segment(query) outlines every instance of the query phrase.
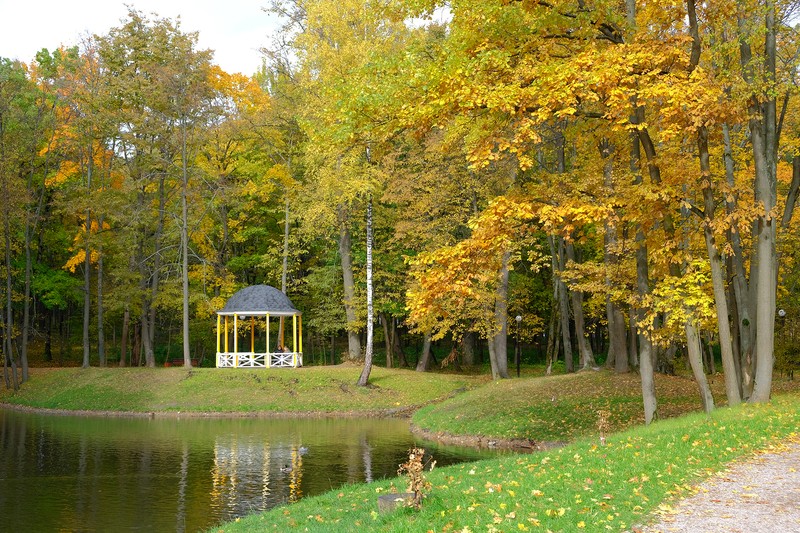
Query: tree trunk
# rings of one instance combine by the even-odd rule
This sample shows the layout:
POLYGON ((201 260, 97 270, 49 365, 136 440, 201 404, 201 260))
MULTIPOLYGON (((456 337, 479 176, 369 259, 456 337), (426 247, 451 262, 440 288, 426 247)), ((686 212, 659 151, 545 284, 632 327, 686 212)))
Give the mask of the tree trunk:
POLYGON ((792 180, 787 194, 784 208, 784 212, 781 223, 781 228, 785 229, 789 227, 800 190, 800 155, 794 155, 792 162, 792 180))
POLYGON ((619 305, 613 302, 607 301, 607 316, 609 319, 609 357, 613 352, 613 359, 615 372, 620 373, 627 373, 629 369, 627 341, 626 321, 623 313, 619 305))
MULTIPOLYGON (((768 90, 769 96, 759 103, 756 96, 751 99, 750 118, 749 126, 755 173, 755 200, 763 206, 764 213, 757 218, 754 231, 755 264, 751 269, 754 279, 751 283, 757 285, 755 304, 756 355, 755 382, 749 402, 766 402, 770 399, 774 361, 774 318, 777 283, 776 220, 771 214, 776 202, 777 149, 776 99, 773 91, 768 90)), ((768 86, 776 80, 776 36, 775 32, 776 8, 774 0, 765 0, 765 13, 764 26, 755 31, 763 31, 764 38, 763 59, 764 79, 768 86)), ((754 71, 761 68, 753 65, 748 13, 739 12, 739 31, 740 59, 744 81, 748 84, 762 83, 761 76, 756 77, 754 71)))
POLYGON ((6 258, 6 317, 3 332, 3 350, 5 353, 3 360, 3 371, 6 381, 6 388, 9 388, 8 369, 11 368, 12 382, 15 391, 19 389, 19 383, 17 379, 17 367, 14 358, 14 341, 12 332, 14 324, 11 301, 11 237, 10 225, 8 222, 8 209, 6 209, 4 219, 5 230, 6 258))
MULTIPOLYGON (((639 353, 639 366, 645 421, 649 425, 657 416, 657 402, 655 390, 652 343, 646 334, 640 333, 638 337, 639 353)), ((641 298, 650 293, 649 278, 648 252, 645 236, 640 224, 636 231, 635 244, 637 291, 641 298)), ((636 177, 635 184, 642 184, 642 179, 638 171, 641 160, 640 144, 641 132, 632 134, 630 166, 636 177)), ((636 318, 637 328, 645 323, 645 309, 638 309, 636 318)), ((630 122, 638 124, 644 121, 638 115, 638 109, 634 105, 635 115, 630 122)), ((658 178, 652 174, 659 172, 652 161, 649 165, 651 180, 658 178)))
POLYGON ((633 309, 631 309, 629 318, 628 337, 628 347, 629 363, 633 368, 638 368, 639 364, 638 357, 638 329, 637 327, 633 309))
MULTIPOLYGON (((606 315, 608 326, 608 336, 609 342, 606 366, 615 368, 615 372, 622 373, 629 371, 626 341, 626 329, 624 316, 618 304, 612 300, 610 294, 606 295, 606 315)), ((609 220, 605 221, 604 251, 604 260, 608 269, 610 270, 618 267, 619 259, 617 248, 618 237, 616 225, 609 220)), ((613 169, 615 148, 607 139, 603 139, 598 146, 601 156, 604 160, 603 173, 606 192, 610 197, 614 195, 615 188, 613 177, 613 169)), ((610 276, 606 276, 605 283, 609 293, 611 288, 610 276)))
POLYGON ((120 343, 120 352, 119 367, 126 367, 127 351, 128 337, 129 333, 130 315, 130 309, 126 306, 124 310, 122 328, 120 343))
POLYGON ((159 178, 159 211, 157 227, 153 238, 154 244, 154 257, 153 270, 151 275, 150 296, 147 302, 147 312, 143 318, 147 323, 142 325, 142 341, 144 349, 145 363, 147 367, 155 367, 154 347, 156 323, 156 309, 154 304, 157 300, 160 279, 161 263, 161 242, 166 214, 166 196, 165 181, 166 177, 162 174, 159 178))
MULTIPOLYGON (((11 238, 10 215, 8 202, 4 202, 5 206, 3 211, 5 240, 6 301, 6 315, 3 333, 3 351, 5 352, 4 363, 4 374, 6 382, 6 387, 9 388, 9 381, 12 381, 14 391, 19 390, 19 385, 16 368, 16 363, 13 353, 13 318, 12 295, 12 281, 11 238), (10 365, 11 372, 11 380, 9 380, 8 371, 10 365)), ((8 183, 8 177, 0 174, 0 179, 3 179, 4 198, 9 198, 8 183)))
POLYGON ((551 375, 553 365, 557 359, 558 349, 558 345, 556 339, 558 332, 557 328, 558 322, 558 313, 556 303, 558 294, 554 294, 553 303, 551 306, 551 311, 548 329, 546 352, 546 375, 551 375))
MULTIPOLYGON (((657 401, 655 391, 652 344, 646 334, 639 334, 639 365, 641 380, 645 419, 646 424, 650 423, 657 417, 657 401)), ((636 234, 639 247, 636 252, 637 272, 637 284, 640 296, 649 293, 648 267, 647 260, 647 251, 641 229, 636 234)), ((636 323, 643 323, 645 314, 643 310, 639 310, 639 316, 636 323)))
POLYGON ((393 353, 398 359, 398 366, 407 368, 410 366, 405 356, 405 353, 401 345, 399 332, 397 326, 397 320, 392 317, 391 326, 391 341, 393 353))
POLYGON ((424 337, 422 352, 417 362, 416 369, 414 369, 418 372, 425 372, 430 369, 431 351, 431 335, 427 332, 424 337))
POLYGON ((565 365, 566 372, 574 372, 574 367, 572 349, 570 334, 570 321, 568 295, 566 286, 559 276, 562 269, 562 263, 560 254, 556 249, 554 236, 547 236, 551 251, 551 260, 553 272, 553 278, 555 286, 554 290, 559 304, 559 315, 561 323, 560 329, 562 334, 562 341, 565 365))
POLYGON ((187 118, 184 114, 181 121, 182 143, 181 151, 182 169, 181 210, 181 269, 182 291, 182 332, 184 368, 192 368, 191 358, 189 308, 189 287, 188 264, 188 248, 189 244, 188 227, 188 164, 186 122, 187 118))
POLYGON ((344 304, 347 323, 346 327, 348 338, 348 361, 352 362, 359 361, 361 357, 361 350, 355 305, 355 286, 351 255, 351 239, 348 224, 348 219, 345 206, 340 205, 338 209, 339 215, 339 249, 342 267, 344 292, 344 304))
POLYGON ((476 351, 477 335, 473 332, 465 332, 462 337, 462 364, 465 366, 474 366, 476 361, 476 351))
POLYGON ((282 260, 281 291, 287 295, 288 264, 290 227, 290 211, 289 192, 288 185, 285 189, 284 216, 285 214, 284 223, 283 248, 282 260))
POLYGON ((89 332, 90 324, 91 302, 90 277, 91 273, 91 251, 89 245, 89 236, 91 224, 91 216, 89 211, 87 210, 85 221, 86 226, 85 233, 86 242, 84 248, 85 255, 84 266, 84 285, 83 289, 84 293, 83 330, 83 356, 82 367, 87 369, 90 365, 90 341, 89 332))
POLYGON ((46 330, 45 335, 44 356, 44 360, 49 362, 53 360, 52 349, 52 335, 53 327, 55 320, 55 313, 51 311, 46 313, 46 330))
POLYGON ((715 359, 713 351, 712 340, 711 335, 706 334, 705 339, 707 367, 708 374, 715 375, 716 373, 715 359))
POLYGON ((700 393, 701 401, 705 412, 710 413, 714 408, 714 400, 703 368, 702 357, 702 348, 697 329, 693 322, 691 317, 692 313, 688 313, 690 317, 686 322, 684 327, 687 340, 688 357, 693 374, 700 393))
POLYGON ((25 241, 25 277, 24 302, 22 326, 22 344, 20 358, 20 364, 22 368, 22 384, 29 380, 28 357, 28 347, 30 323, 30 305, 32 264, 31 251, 30 221, 28 220, 24 231, 25 241))
POLYGON ((367 229, 366 273, 367 309, 367 325, 365 355, 365 360, 363 369, 357 384, 362 387, 367 385, 372 367, 373 351, 373 268, 372 250, 373 242, 373 222, 372 199, 370 194, 367 205, 367 229))
POLYGON ((698 131, 698 144, 705 215, 704 226, 704 235, 712 273, 712 283, 717 315, 717 322, 728 405, 733 406, 738 405, 741 401, 739 390, 739 381, 736 371, 730 331, 729 314, 726 296, 722 259, 716 245, 712 224, 715 208, 715 201, 711 181, 711 174, 707 138, 707 129, 703 126, 698 131))
MULTIPOLYGON (((731 257, 733 280, 732 284, 734 293, 739 344, 739 362, 742 396, 745 400, 751 395, 753 384, 753 354, 754 347, 753 338, 754 334, 751 316, 749 284, 745 268, 745 264, 740 235, 738 231, 729 231, 728 233, 733 253, 731 257)), ((727 184, 733 191, 735 187, 734 165, 729 128, 727 124, 723 124, 724 156, 727 184)), ((736 199, 726 202, 728 215, 733 214, 736 208, 736 199)))
MULTIPOLYGON (((98 343, 97 347, 98 351, 98 364, 101 368, 107 366, 106 361, 104 328, 103 275, 104 266, 103 255, 103 248, 101 244, 98 248, 97 279, 97 311, 98 343)), ((98 231, 102 231, 103 217, 101 216, 98 221, 99 227, 98 231)))
MULTIPOLYGON (((288 265, 289 241, 289 226, 290 208, 288 192, 288 186, 285 191, 284 213, 285 217, 284 222, 284 232, 283 245, 282 262, 281 285, 281 291, 287 295, 288 265)), ((282 346, 285 346, 284 338, 285 336, 285 321, 282 316, 279 323, 278 337, 282 346)))
POLYGON ((390 320, 389 316, 385 313, 380 313, 384 336, 384 341, 386 356, 386 368, 393 368, 392 345, 392 340, 390 335, 390 331, 388 321, 390 320))
MULTIPOLYGON (((738 313, 734 291, 733 284, 730 284, 727 292, 727 299, 731 316, 730 320, 731 326, 731 333, 734 356, 734 362, 736 366, 736 371, 739 381, 740 396, 743 400, 747 399, 743 396, 742 381, 742 372, 740 355, 741 353, 741 348, 738 324, 738 313)), ((729 273, 733 271, 732 262, 728 256, 726 269, 729 273)))
MULTIPOLYGON (((147 367, 155 367, 155 362, 153 349, 150 338, 149 329, 149 305, 146 297, 143 297, 142 308, 142 312, 140 324, 140 330, 141 336, 140 341, 141 345, 140 345, 144 355, 144 362, 147 367)), ((139 361, 138 354, 137 356, 137 361, 139 361)))
MULTIPOLYGON (((586 334, 583 307, 583 291, 570 290, 570 295, 572 302, 573 312, 575 323, 576 336, 581 360, 581 368, 586 369, 596 367, 594 356, 586 334)), ((566 256, 568 261, 576 262, 574 246, 571 242, 565 243, 566 256)))
MULTIPOLYGON (((31 247, 32 236, 36 231, 43 207, 46 187, 43 182, 38 192, 38 198, 36 210, 31 218, 31 209, 26 209, 26 218, 24 231, 25 261, 25 278, 24 301, 22 331, 22 342, 20 358, 20 362, 22 369, 22 383, 29 380, 28 351, 31 315, 30 309, 31 301, 32 264, 31 247)), ((33 182, 34 174, 36 169, 35 158, 38 151, 35 146, 31 146, 29 152, 31 157, 27 188, 30 192, 34 190, 33 182)), ((42 171, 44 175, 48 175, 50 167, 50 153, 48 149, 42 171)), ((37 125, 41 125, 43 108, 39 106, 37 116, 37 125)), ((48 319, 48 342, 50 339, 52 320, 48 319)), ((52 353, 50 353, 50 360, 52 360, 52 353)))
POLYGON ((490 357, 493 379, 508 379, 507 348, 507 334, 508 328, 507 301, 510 253, 506 252, 503 256, 499 282, 495 300, 495 314, 494 312, 495 323, 500 329, 490 341, 490 348, 494 347, 493 351, 490 349, 490 357))

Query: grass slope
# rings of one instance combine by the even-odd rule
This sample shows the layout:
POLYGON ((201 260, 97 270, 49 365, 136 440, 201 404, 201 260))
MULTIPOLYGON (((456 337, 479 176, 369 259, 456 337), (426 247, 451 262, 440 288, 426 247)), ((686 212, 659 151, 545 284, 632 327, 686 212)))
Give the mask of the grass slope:
MULTIPOLYGON (((610 412, 609 423, 613 432, 644 423, 640 379, 636 373, 618 375, 609 371, 590 371, 575 374, 544 376, 537 379, 506 380, 496 381, 434 405, 427 406, 415 413, 412 420, 415 425, 424 430, 460 435, 467 434, 499 439, 530 439, 538 442, 547 441, 569 442, 597 431, 598 410, 610 412)), ((656 381, 659 417, 669 418, 702 410, 696 384, 689 378, 657 374, 656 381)), ((711 376, 711 381, 717 403, 725 403, 723 376, 711 376)))
POLYGON ((31 369, 31 379, 16 393, 4 389, 0 390, 0 402, 39 408, 74 410, 139 412, 192 412, 199 413, 222 412, 257 413, 261 412, 370 413, 418 407, 486 382, 486 377, 421 373, 405 370, 373 369, 368 388, 354 386, 362 369, 354 366, 333 366, 296 369, 220 369, 146 368, 31 369))
POLYGON ((785 395, 767 405, 745 405, 717 410, 709 417, 697 414, 657 422, 647 427, 638 427, 610 436, 605 446, 599 446, 596 438, 580 440, 560 449, 526 455, 514 455, 438 469, 426 474, 433 486, 419 513, 405 507, 384 515, 377 512, 376 499, 379 494, 396 489, 405 490, 404 481, 400 479, 350 486, 264 513, 252 515, 218 527, 211 531, 230 533, 255 531, 376 532, 456 531, 460 532, 539 531, 568 532, 591 531, 623 531, 647 521, 654 512, 668 510, 672 500, 691 494, 693 485, 724 467, 725 463, 764 448, 779 446, 782 439, 795 438, 800 418, 800 398, 796 395, 785 395))

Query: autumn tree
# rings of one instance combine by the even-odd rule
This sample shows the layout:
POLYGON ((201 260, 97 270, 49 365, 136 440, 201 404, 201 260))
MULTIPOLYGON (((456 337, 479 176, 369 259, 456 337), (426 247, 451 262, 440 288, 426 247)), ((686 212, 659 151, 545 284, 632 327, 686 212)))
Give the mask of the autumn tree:
POLYGON ((0 58, 0 185, 3 197, 2 223, 4 258, 3 267, 4 275, 3 350, 5 383, 7 388, 19 389, 19 381, 16 355, 19 328, 15 326, 14 299, 15 280, 19 275, 12 260, 21 246, 17 236, 22 229, 18 223, 25 220, 25 207, 27 203, 25 181, 25 170, 32 146, 31 138, 35 133, 31 127, 31 115, 34 110, 35 89, 29 81, 24 66, 18 62, 0 58))
POLYGON ((124 171, 129 180, 135 202, 130 214, 136 222, 130 227, 135 243, 130 261, 138 269, 141 300, 141 334, 147 366, 155 365, 153 346, 156 324, 156 315, 164 270, 168 265, 177 265, 180 270, 183 316, 184 364, 191 364, 188 355, 188 256, 189 238, 188 188, 194 157, 194 136, 204 124, 203 112, 212 94, 209 87, 210 52, 196 50, 197 35, 183 33, 178 25, 167 19, 150 20, 131 9, 124 24, 98 39, 100 61, 108 77, 108 90, 112 96, 108 110, 116 127, 114 143, 122 157, 124 171), (180 259, 166 263, 165 250, 179 241, 180 259), (177 209, 180 224, 172 225, 169 211, 177 209), (176 191, 180 200, 177 206, 171 201, 176 191))
MULTIPOLYGON (((511 155, 523 170, 535 168, 545 126, 552 120, 570 119, 577 124, 604 124, 614 135, 631 132, 630 175, 638 185, 638 204, 628 203, 623 213, 636 237, 636 283, 640 296, 632 303, 641 310, 637 322, 643 333, 660 327, 661 317, 653 324, 644 323, 652 284, 666 276, 678 277, 688 264, 682 257, 680 207, 704 205, 706 253, 713 266, 712 275, 722 341, 728 400, 733 405, 739 398, 735 361, 726 332, 728 325, 720 279, 719 238, 725 233, 714 226, 710 186, 697 188, 685 178, 700 173, 707 181, 711 171, 707 165, 687 175, 686 152, 680 149, 687 136, 695 139, 695 153, 706 153, 704 127, 717 122, 734 121, 749 111, 756 180, 773 175, 776 147, 774 91, 767 89, 775 85, 775 36, 782 11, 776 3, 758 7, 741 4, 724 11, 705 5, 698 16, 693 2, 681 5, 658 3, 639 6, 629 1, 626 13, 611 5, 595 5, 582 9, 570 2, 538 4, 486 2, 455 5, 448 35, 435 60, 409 69, 423 97, 399 109, 400 119, 413 128, 445 125, 451 117, 469 117, 482 125, 472 140, 469 161, 478 167, 511 155), (739 35, 739 48, 723 46, 729 35, 739 35), (754 63, 752 50, 763 51, 763 63, 754 63), (729 60, 734 53, 741 57, 738 65, 729 60), (699 30, 696 19, 706 22, 699 30), (733 83, 738 75, 745 83, 733 83)), ((758 301, 756 329, 766 335, 759 342, 759 359, 763 357, 761 382, 769 382, 774 306, 774 283, 775 261, 769 220, 774 194, 764 185, 755 188, 756 207, 764 217, 754 237, 754 280, 758 287, 772 279, 758 301)), ((648 334, 640 337, 640 360, 647 421, 656 414, 651 368, 655 360, 648 334)), ((765 399, 763 389, 750 398, 757 401, 765 399)), ((748 218, 742 206, 736 210, 742 220, 748 218)))
POLYGON ((273 9, 284 16, 291 44, 299 59, 297 76, 306 98, 301 110, 300 122, 308 138, 304 162, 310 185, 306 210, 306 222, 319 231, 335 229, 338 234, 339 261, 341 265, 348 338, 348 360, 359 360, 363 354, 358 333, 364 321, 358 315, 363 306, 356 301, 356 280, 354 275, 352 227, 357 213, 361 213, 367 198, 375 186, 374 169, 367 161, 368 150, 372 149, 377 162, 382 151, 369 134, 369 119, 363 112, 368 98, 364 92, 366 62, 399 44, 405 28, 401 20, 387 17, 386 5, 357 2, 277 2, 273 9))

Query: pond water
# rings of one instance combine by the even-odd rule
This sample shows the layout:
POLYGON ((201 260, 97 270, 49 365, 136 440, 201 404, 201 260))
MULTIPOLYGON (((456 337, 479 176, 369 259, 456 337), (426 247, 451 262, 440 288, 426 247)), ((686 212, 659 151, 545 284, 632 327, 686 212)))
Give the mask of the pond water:
POLYGON ((417 442, 409 430, 408 421, 395 419, 183 419, 107 418, 34 414, 0 410, 0 531, 196 531, 209 528, 220 522, 294 501, 350 483, 393 477, 412 445, 422 444, 439 466, 485 458, 489 452, 417 442))

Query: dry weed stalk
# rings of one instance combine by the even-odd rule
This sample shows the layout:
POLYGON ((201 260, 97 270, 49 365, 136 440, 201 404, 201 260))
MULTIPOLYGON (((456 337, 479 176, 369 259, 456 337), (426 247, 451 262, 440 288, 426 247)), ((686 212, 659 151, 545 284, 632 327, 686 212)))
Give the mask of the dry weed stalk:
MULTIPOLYGON (((409 483, 408 491, 414 494, 411 504, 415 509, 420 510, 422 500, 425 496, 425 493, 430 490, 431 484, 425 479, 424 470, 423 458, 425 451, 424 449, 415 447, 410 449, 407 462, 399 465, 398 474, 407 476, 409 483)), ((435 465, 435 461, 431 466, 431 471, 435 465)))
POLYGON ((610 411, 603 409, 597 411, 598 420, 597 424, 600 434, 600 442, 601 446, 604 446, 606 442, 606 436, 610 428, 609 420, 610 416, 610 411))

